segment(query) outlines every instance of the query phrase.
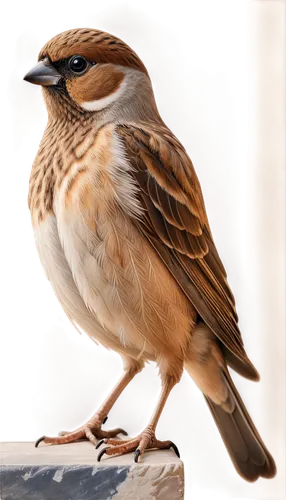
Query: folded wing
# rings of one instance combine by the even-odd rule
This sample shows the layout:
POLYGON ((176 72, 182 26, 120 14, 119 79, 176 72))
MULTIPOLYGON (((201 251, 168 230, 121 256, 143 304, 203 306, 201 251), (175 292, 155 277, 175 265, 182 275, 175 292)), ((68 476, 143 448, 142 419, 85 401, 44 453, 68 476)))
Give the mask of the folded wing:
POLYGON ((233 296, 228 284, 226 273, 214 244, 208 222, 200 185, 191 161, 180 143, 165 126, 151 128, 149 124, 140 126, 132 124, 128 125, 118 125, 117 132, 122 139, 129 160, 132 166, 131 172, 140 188, 138 195, 144 208, 144 216, 134 221, 142 234, 148 239, 195 308, 202 319, 211 329, 219 339, 229 365, 248 378, 256 380, 260 377, 246 354, 237 322, 238 320, 233 296))

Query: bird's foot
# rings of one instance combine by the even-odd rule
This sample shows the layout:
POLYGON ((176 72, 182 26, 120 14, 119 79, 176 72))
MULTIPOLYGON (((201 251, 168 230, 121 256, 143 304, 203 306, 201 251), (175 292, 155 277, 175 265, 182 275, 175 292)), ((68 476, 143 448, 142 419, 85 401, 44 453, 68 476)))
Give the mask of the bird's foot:
POLYGON ((160 441, 156 438, 154 430, 150 427, 147 427, 140 435, 135 438, 131 438, 127 440, 112 439, 108 438, 103 438, 96 446, 98 449, 103 443, 112 445, 108 447, 102 448, 98 454, 97 460, 100 461, 104 454, 111 456, 117 454, 123 454, 128 453, 134 451, 134 461, 138 463, 139 455, 141 458, 146 449, 168 449, 173 448, 177 456, 180 457, 180 455, 177 446, 171 441, 160 441))
POLYGON ((108 431, 101 430, 101 425, 105 423, 107 419, 107 417, 103 420, 98 418, 94 417, 84 425, 75 430, 76 431, 68 432, 64 431, 60 433, 58 437, 53 437, 43 436, 36 441, 35 446, 36 448, 42 442, 49 444, 65 444, 73 442, 80 440, 89 440, 92 444, 97 445, 99 440, 117 437, 116 436, 120 433, 126 435, 127 435, 126 431, 120 428, 113 429, 108 431))

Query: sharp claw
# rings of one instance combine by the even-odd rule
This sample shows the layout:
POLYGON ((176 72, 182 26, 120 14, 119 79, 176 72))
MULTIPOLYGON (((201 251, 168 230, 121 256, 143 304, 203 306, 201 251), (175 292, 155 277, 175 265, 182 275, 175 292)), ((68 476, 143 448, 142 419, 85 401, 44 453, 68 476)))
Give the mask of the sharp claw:
POLYGON ((172 445, 171 445, 174 451, 179 458, 181 458, 182 452, 181 447, 177 444, 179 443, 172 443, 172 445))
POLYGON ((95 449, 98 449, 105 441, 106 440, 102 439, 96 444, 95 449))
POLYGON ((108 418, 108 416, 105 416, 104 420, 103 420, 102 424, 105 424, 108 418))
POLYGON ((102 457, 106 452, 109 448, 110 447, 105 447, 107 448, 103 448, 99 453, 97 457, 97 461, 100 462, 102 457))
POLYGON ((141 454, 140 449, 137 448, 134 453, 134 460, 137 464, 138 463, 138 459, 140 455, 141 454))
POLYGON ((45 437, 46 436, 43 436, 39 438, 35 443, 35 447, 37 448, 39 444, 43 441, 44 441, 45 437))
POLYGON ((126 436, 129 434, 123 429, 119 429, 119 432, 117 433, 120 433, 126 436))

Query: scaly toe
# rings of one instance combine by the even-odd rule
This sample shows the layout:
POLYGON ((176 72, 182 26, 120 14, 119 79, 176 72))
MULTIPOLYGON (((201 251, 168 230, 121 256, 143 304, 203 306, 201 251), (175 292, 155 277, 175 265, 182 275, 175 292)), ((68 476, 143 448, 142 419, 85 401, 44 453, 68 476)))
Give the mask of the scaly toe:
POLYGON ((112 429, 108 431, 103 431, 100 426, 96 426, 90 422, 76 430, 71 432, 61 432, 58 437, 53 437, 43 436, 36 441, 35 446, 36 448, 42 441, 48 444, 55 444, 53 445, 65 444, 77 441, 84 439, 89 441, 95 446, 97 446, 97 439, 113 438, 120 434, 127 436, 127 432, 122 428, 118 428, 112 429))
POLYGON ((117 429, 112 429, 108 431, 104 431, 100 429, 96 432, 94 432, 94 434, 98 439, 101 438, 113 438, 117 436, 118 434, 122 434, 126 436, 129 434, 123 429, 121 428, 115 428, 117 429))
POLYGON ((178 449, 176 445, 171 441, 162 441, 158 440, 154 437, 155 438, 151 441, 149 446, 148 447, 148 448, 161 449, 168 449, 172 448, 177 456, 180 458, 180 454, 178 449))
POLYGON ((180 456, 177 446, 171 441, 161 441, 156 439, 153 429, 147 427, 140 435, 135 438, 127 440, 111 439, 104 439, 98 442, 96 446, 97 449, 104 443, 112 446, 105 447, 101 450, 98 456, 98 461, 102 458, 103 454, 111 455, 128 453, 134 451, 134 460, 137 464, 140 456, 142 457, 146 449, 168 449, 172 448, 178 457, 180 456))
POLYGON ((60 431, 58 434, 59 437, 61 437, 71 433, 71 431, 60 431))
MULTIPOLYGON (((103 454, 112 455, 125 454, 136 450, 139 444, 139 442, 138 438, 134 438, 136 439, 131 439, 127 441, 116 440, 116 444, 115 446, 109 446, 104 448, 100 451, 98 455, 97 460, 100 461, 103 455, 103 454)), ((104 440, 104 442, 109 444, 115 441, 115 440, 104 440)))
POLYGON ((102 441, 106 444, 113 446, 121 446, 122 444, 126 444, 130 442, 132 440, 133 442, 133 438, 125 439, 104 438, 102 441))

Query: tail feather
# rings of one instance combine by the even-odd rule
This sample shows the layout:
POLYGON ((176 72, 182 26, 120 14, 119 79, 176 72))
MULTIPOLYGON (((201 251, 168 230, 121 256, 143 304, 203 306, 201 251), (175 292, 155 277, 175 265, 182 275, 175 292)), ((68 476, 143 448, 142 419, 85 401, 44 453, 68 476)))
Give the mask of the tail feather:
POLYGON ((229 390, 230 399, 234 401, 234 404, 226 408, 216 404, 206 395, 205 398, 230 456, 237 471, 243 478, 251 482, 255 481, 260 477, 271 478, 275 476, 276 472, 275 462, 265 446, 247 411, 241 398, 226 368, 223 374, 224 378, 229 390))
POLYGON ((242 360, 236 356, 223 345, 221 344, 220 346, 227 364, 229 366, 238 373, 244 377, 251 380, 256 381, 260 381, 260 376, 258 372, 250 360, 245 354, 245 360, 242 360))

